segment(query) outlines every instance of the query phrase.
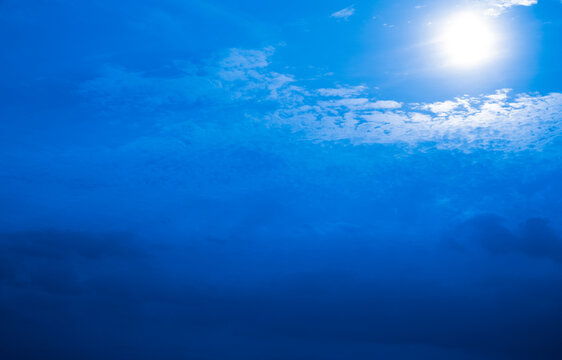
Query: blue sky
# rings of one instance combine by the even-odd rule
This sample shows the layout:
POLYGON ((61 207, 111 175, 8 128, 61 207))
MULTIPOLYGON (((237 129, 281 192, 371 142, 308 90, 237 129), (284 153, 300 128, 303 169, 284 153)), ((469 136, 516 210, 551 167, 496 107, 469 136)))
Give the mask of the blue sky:
POLYGON ((267 1, 141 0, 134 1, 0 0, 0 219, 0 358, 5 359, 334 359, 559 359, 562 355, 562 205, 562 99, 560 59, 562 52, 562 3, 558 0, 409 1, 267 1))

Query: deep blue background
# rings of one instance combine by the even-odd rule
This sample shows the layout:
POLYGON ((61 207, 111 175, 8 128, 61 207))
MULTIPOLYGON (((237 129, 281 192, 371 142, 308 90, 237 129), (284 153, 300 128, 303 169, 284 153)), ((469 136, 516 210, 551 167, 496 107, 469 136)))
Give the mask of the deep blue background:
POLYGON ((562 359, 562 165, 560 71, 562 5, 556 0, 510 8, 493 20, 504 31, 507 55, 489 66, 461 71, 439 67, 427 41, 440 18, 476 2, 356 1, 349 19, 329 16, 353 4, 339 1, 138 1, 0 0, 0 337, 0 359, 535 359, 562 359), (444 101, 459 102, 445 114, 431 109, 444 101), (386 119, 371 133, 360 132, 373 119, 386 119), (429 119, 418 127, 410 124, 413 114, 429 119), (504 99, 488 96, 504 88, 512 89, 504 99), (398 107, 382 109, 376 100, 393 101, 398 107))

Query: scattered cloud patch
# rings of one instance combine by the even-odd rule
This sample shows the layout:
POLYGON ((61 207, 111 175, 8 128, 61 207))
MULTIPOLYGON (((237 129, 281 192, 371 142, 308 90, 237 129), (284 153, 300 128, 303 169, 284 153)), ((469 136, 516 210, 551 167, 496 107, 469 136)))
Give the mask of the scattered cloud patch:
POLYGON ((402 107, 402 103, 392 100, 377 100, 372 103, 372 108, 377 109, 397 109, 402 107))
POLYGON ((219 63, 221 68, 219 72, 219 76, 224 79, 229 81, 240 80, 246 80, 253 74, 251 73, 257 69, 268 67, 269 63, 268 58, 273 54, 274 50, 271 46, 262 50, 252 50, 238 49, 236 48, 230 49, 229 54, 219 63))
POLYGON ((321 88, 316 91, 322 96, 329 97, 349 97, 356 96, 366 91, 368 87, 361 85, 357 86, 341 86, 334 88, 321 88))
POLYGON ((440 116, 446 116, 450 112, 465 104, 458 99, 453 101, 452 100, 448 100, 440 102, 436 102, 423 105, 422 108, 440 116))
POLYGON ((419 146, 470 151, 477 149, 512 151, 539 149, 562 133, 562 94, 510 94, 509 89, 501 89, 491 94, 461 97, 428 103, 403 104, 396 100, 371 98, 367 86, 341 84, 337 86, 316 88, 312 85, 301 85, 293 75, 270 70, 270 59, 274 52, 272 47, 259 50, 231 49, 219 63, 175 76, 159 76, 113 69, 101 77, 85 83, 81 91, 94 100, 110 106, 160 108, 211 99, 218 104, 249 99, 256 104, 265 101, 269 102, 268 110, 257 107, 247 107, 245 113, 275 126, 285 127, 314 141, 349 141, 355 144, 403 144, 413 147, 419 146))
POLYGON ((349 97, 326 100, 318 99, 308 96, 297 106, 282 107, 271 116, 272 121, 291 127, 295 132, 303 132, 311 140, 334 141, 347 140, 357 144, 373 143, 404 144, 411 146, 426 146, 430 144, 438 148, 471 151, 475 149, 489 149, 505 151, 515 151, 542 147, 551 140, 561 134, 562 94, 556 93, 544 95, 521 94, 509 97, 505 90, 500 90, 494 94, 460 98, 431 103, 403 105, 395 101, 372 100, 365 97, 349 97))
POLYGON ((512 7, 517 6, 531 6, 537 4, 539 0, 490 0, 483 3, 488 7, 485 12, 486 15, 493 16, 498 16, 506 10, 512 7))
POLYGON ((348 20, 348 18, 355 14, 355 9, 353 5, 346 8, 340 10, 331 14, 331 17, 335 18, 348 20))

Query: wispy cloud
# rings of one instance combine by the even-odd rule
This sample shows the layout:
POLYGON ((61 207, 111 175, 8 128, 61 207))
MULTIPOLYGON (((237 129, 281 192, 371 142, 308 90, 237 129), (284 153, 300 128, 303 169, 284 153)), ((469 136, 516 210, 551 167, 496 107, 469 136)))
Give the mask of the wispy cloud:
POLYGON ((367 88, 362 85, 357 86, 340 86, 333 88, 321 88, 316 91, 322 96, 331 97, 347 97, 356 96, 364 92, 367 88))
POLYGON ((363 97, 332 99, 328 101, 308 98, 301 106, 280 108, 271 116, 272 121, 290 126, 294 131, 303 132, 311 140, 334 141, 346 140, 356 144, 374 143, 405 144, 412 146, 433 146, 444 149, 456 149, 467 151, 478 149, 489 149, 505 151, 515 151, 542 147, 562 131, 562 125, 559 120, 562 113, 562 94, 537 95, 523 94, 508 96, 507 90, 501 90, 494 94, 460 98, 432 103, 410 104, 403 106, 398 102, 375 100, 363 97))
POLYGON ((348 7, 347 7, 331 14, 331 17, 335 18, 339 18, 347 20, 347 19, 355 13, 355 9, 353 5, 348 7))
POLYGON ((539 0, 488 0, 484 1, 484 5, 488 7, 485 12, 486 15, 493 16, 498 16, 506 10, 512 7, 517 6, 531 6, 537 4, 539 0))
POLYGON ((459 97, 436 102, 405 104, 394 99, 373 98, 365 85, 341 85, 329 88, 300 85, 294 76, 270 70, 270 58, 274 52, 273 47, 259 50, 231 49, 222 60, 197 71, 186 72, 177 77, 151 77, 141 74, 114 70, 97 79, 93 79, 84 85, 83 92, 105 106, 109 105, 135 107, 131 100, 152 108, 160 108, 209 99, 216 104, 250 100, 255 106, 245 108, 246 113, 271 125, 288 128, 312 141, 348 141, 355 144, 403 144, 413 147, 423 146, 470 151, 477 149, 490 149, 504 151, 539 149, 562 133, 562 94, 511 94, 509 89, 499 90, 492 94, 459 97), (263 102, 270 103, 265 109, 256 105, 263 102))

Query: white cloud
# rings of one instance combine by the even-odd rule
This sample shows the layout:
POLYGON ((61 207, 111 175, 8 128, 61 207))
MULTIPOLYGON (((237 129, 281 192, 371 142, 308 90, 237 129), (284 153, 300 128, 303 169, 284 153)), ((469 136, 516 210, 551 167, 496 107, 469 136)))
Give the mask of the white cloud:
POLYGON ((269 57, 273 55, 274 51, 274 47, 267 47, 260 50, 247 50, 234 48, 230 50, 228 55, 219 64, 219 68, 217 74, 223 84, 229 85, 229 89, 233 98, 248 98, 253 96, 257 92, 265 90, 269 93, 267 97, 274 99, 279 96, 279 90, 284 88, 290 83, 294 81, 292 76, 285 74, 276 73, 266 69, 269 64, 269 57), (234 82, 239 82, 238 86, 230 86, 234 82))
POLYGON ((371 107, 374 109, 397 109, 401 107, 402 107, 402 103, 391 100, 379 100, 371 103, 371 107))
POLYGON ((441 115, 445 115, 449 112, 459 107, 460 103, 456 101, 447 100, 447 101, 433 103, 424 105, 423 108, 428 110, 436 114, 441 115))
POLYGON ((316 91, 322 96, 329 97, 347 97, 356 96, 366 91, 368 88, 362 85, 357 86, 341 86, 334 88, 321 88, 316 91))
POLYGON ((268 59, 273 53, 273 48, 269 47, 263 50, 258 50, 230 49, 229 55, 220 62, 221 71, 220 69, 219 75, 221 78, 229 81, 240 80, 246 80, 253 75, 252 74, 256 73, 256 69, 264 68, 269 65, 268 59))
POLYGON ((260 50, 230 49, 227 55, 216 64, 206 67, 200 67, 187 63, 176 63, 168 69, 166 75, 156 75, 152 72, 134 71, 117 67, 108 67, 96 78, 84 82, 78 91, 93 102, 107 110, 116 111, 158 111, 171 106, 184 106, 198 102, 211 100, 215 104, 226 101, 253 98, 258 94, 265 99, 277 99, 280 89, 291 89, 288 85, 294 81, 291 75, 277 73, 268 69, 270 56, 275 52, 271 46, 260 50))
POLYGON ((514 6, 531 6, 537 4, 539 0, 488 0, 483 3, 488 7, 484 14, 488 15, 493 16, 498 16, 506 10, 514 6))
POLYGON ((181 76, 151 77, 145 74, 112 68, 101 77, 87 82, 82 86, 82 93, 106 108, 122 107, 140 110, 157 110, 167 106, 176 106, 212 99, 213 106, 246 100, 252 105, 268 100, 268 107, 245 106, 243 112, 265 124, 287 128, 313 141, 336 141, 343 140, 358 144, 378 143, 385 144, 405 144, 412 147, 423 146, 470 151, 477 149, 512 151, 531 149, 541 149, 544 145, 562 134, 562 93, 552 93, 547 95, 531 94, 511 95, 509 89, 501 89, 492 94, 459 97, 436 102, 405 104, 394 100, 372 99, 365 85, 343 85, 325 88, 300 85, 293 76, 272 71, 269 64, 274 48, 259 50, 231 49, 227 56, 217 64, 196 71, 180 72, 181 76))
POLYGON ((281 104, 280 108, 269 116, 270 121, 281 126, 286 126, 314 141, 338 141, 345 140, 357 144, 379 143, 384 144, 405 144, 409 146, 432 146, 444 149, 458 149, 464 151, 479 149, 510 151, 533 149, 540 149, 547 143, 562 133, 562 94, 554 93, 547 95, 525 94, 509 96, 509 90, 502 89, 493 94, 459 98, 431 103, 413 104, 406 106, 393 100, 371 100, 365 97, 343 97, 326 100, 315 97, 312 90, 298 103, 293 102, 289 105, 281 104))
MULTIPOLYGON (((456 100, 436 103, 422 104, 422 108, 429 109, 429 113, 414 108, 382 112, 378 111, 358 112, 356 106, 349 106, 338 114, 330 114, 330 108, 321 103, 305 112, 314 112, 314 116, 303 117, 302 108, 293 112, 289 109, 277 113, 277 120, 284 121, 291 125, 299 124, 295 130, 304 131, 312 138, 324 140, 349 140, 355 143, 401 143, 415 146, 430 142, 439 148, 451 148, 469 151, 474 149, 519 150, 539 148, 556 136, 561 135, 562 127, 560 119, 562 115, 562 94, 554 93, 545 96, 522 94, 516 96, 511 100, 488 96, 468 97, 456 100)), ((362 101, 360 106, 364 109, 369 108, 369 104, 362 101)))
POLYGON ((525 6, 530 6, 538 3, 538 0, 504 0, 499 2, 505 4, 503 5, 512 6, 518 5, 525 6))
POLYGON ((346 20, 355 13, 355 9, 354 6, 350 6, 348 7, 333 13, 332 15, 331 13, 331 17, 336 18, 342 18, 346 20))

